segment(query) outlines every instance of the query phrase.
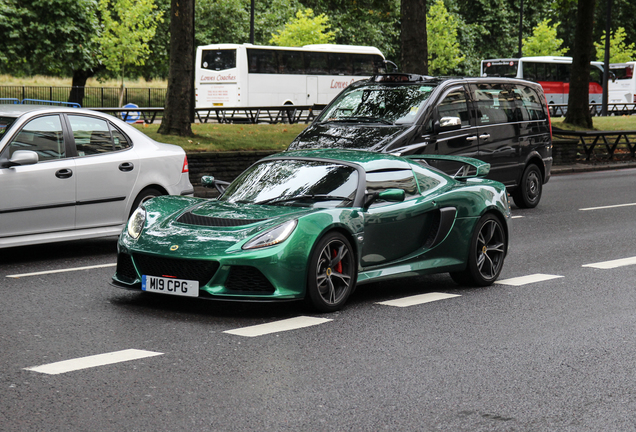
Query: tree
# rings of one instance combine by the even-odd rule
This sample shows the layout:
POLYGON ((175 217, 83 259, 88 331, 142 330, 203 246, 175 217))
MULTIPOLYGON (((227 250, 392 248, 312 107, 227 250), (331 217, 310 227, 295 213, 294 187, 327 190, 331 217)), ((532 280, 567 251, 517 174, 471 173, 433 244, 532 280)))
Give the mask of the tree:
POLYGON ((589 85, 590 63, 592 59, 593 39, 591 30, 594 20, 594 8, 596 0, 578 0, 575 41, 573 49, 573 58, 569 92, 568 107, 564 122, 577 126, 591 129, 593 124, 589 108, 589 85))
MULTIPOLYGON (((636 44, 634 43, 627 45, 625 41, 626 35, 624 27, 619 27, 610 38, 610 63, 622 63, 636 59, 636 44)), ((605 49, 605 31, 603 31, 603 35, 600 42, 595 42, 594 45, 596 49, 596 57, 598 61, 604 61, 605 49)))
POLYGON ((456 68, 466 57, 461 52, 457 38, 457 33, 458 21, 448 11, 445 6, 443 0, 436 0, 435 4, 432 5, 427 15, 426 24, 428 32, 427 40, 428 44, 428 66, 429 72, 433 75, 450 75, 456 68))
POLYGON ((116 74, 120 74, 122 81, 120 93, 119 106, 123 104, 125 68, 129 65, 144 65, 146 59, 150 54, 148 42, 154 37, 157 25, 156 21, 161 19, 161 12, 156 12, 156 6, 153 0, 99 0, 99 10, 101 14, 103 31, 99 39, 101 49, 100 58, 108 70, 116 74))
POLYGON ((428 53, 427 40, 426 17, 426 0, 401 0, 401 62, 402 70, 407 72, 420 74, 424 75, 428 75, 428 53))
POLYGON ((550 19, 544 19, 533 29, 533 33, 530 37, 523 39, 523 56, 562 56, 569 50, 566 48, 561 48, 564 40, 557 38, 557 28, 560 24, 560 21, 550 26, 550 19))
POLYGON ((84 95, 83 88, 87 79, 100 69, 97 53, 99 48, 95 40, 100 31, 97 16, 97 3, 93 0, 34 0, 27 2, 7 0, 0 3, 0 39, 3 43, 3 47, 0 51, 0 72, 22 75, 47 74, 59 76, 73 76, 73 81, 69 101, 82 104, 84 95))
POLYGON ((295 18, 286 23, 283 30, 278 30, 278 34, 272 34, 271 44, 279 46, 301 46, 309 44, 320 44, 329 43, 333 41, 335 37, 335 32, 329 30, 330 26, 328 23, 329 19, 324 13, 314 17, 313 9, 306 9, 303 11, 298 11, 295 18))
POLYGON ((191 110, 193 106, 194 64, 194 39, 193 34, 194 0, 172 0, 170 18, 170 65, 167 92, 163 120, 158 130, 159 134, 167 134, 183 136, 193 136, 191 125, 191 110))

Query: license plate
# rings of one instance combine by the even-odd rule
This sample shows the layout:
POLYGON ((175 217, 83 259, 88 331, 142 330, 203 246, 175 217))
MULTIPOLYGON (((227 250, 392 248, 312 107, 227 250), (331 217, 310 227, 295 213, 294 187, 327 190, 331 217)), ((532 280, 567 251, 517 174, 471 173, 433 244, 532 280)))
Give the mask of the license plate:
POLYGON ((142 289, 143 291, 174 295, 185 296, 198 297, 199 293, 199 281, 184 280, 173 278, 159 277, 147 275, 142 275, 142 289))

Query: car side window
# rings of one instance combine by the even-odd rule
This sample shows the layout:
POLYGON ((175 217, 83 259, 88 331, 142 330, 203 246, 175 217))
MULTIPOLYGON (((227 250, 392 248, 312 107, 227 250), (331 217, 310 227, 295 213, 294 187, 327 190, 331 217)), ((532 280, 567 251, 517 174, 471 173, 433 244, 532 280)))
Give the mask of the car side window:
POLYGON ((86 156, 100 154, 124 149, 129 147, 128 141, 123 134, 113 127, 106 120, 84 116, 68 115, 69 121, 75 141, 77 152, 79 156, 86 156))
POLYGON ((515 121, 515 109, 514 98, 512 94, 504 84, 477 84, 472 86, 477 113, 477 117, 481 125, 500 124, 515 121))
POLYGON ((546 115, 538 95, 535 90, 527 86, 517 84, 512 87, 513 94, 515 97, 517 105, 518 120, 528 121, 531 120, 546 120, 546 115))
MULTIPOLYGON (((407 200, 416 196, 418 196, 418 188, 412 170, 408 169, 402 169, 400 170, 387 170, 367 172, 366 177, 366 189, 368 193, 379 192, 389 189, 404 189, 407 200)), ((386 204, 386 201, 377 199, 373 205, 386 204)))
POLYGON ((444 99, 438 104, 438 116, 440 119, 444 117, 457 117, 461 119, 462 126, 470 126, 470 121, 466 93, 464 90, 457 89, 452 91, 444 97, 444 99))
POLYGON ((38 155, 39 161, 44 161, 61 159, 66 157, 66 152, 61 122, 59 115, 50 115, 36 118, 30 121, 26 124, 9 144, 3 153, 1 158, 10 158, 16 150, 28 150, 35 151, 38 155))

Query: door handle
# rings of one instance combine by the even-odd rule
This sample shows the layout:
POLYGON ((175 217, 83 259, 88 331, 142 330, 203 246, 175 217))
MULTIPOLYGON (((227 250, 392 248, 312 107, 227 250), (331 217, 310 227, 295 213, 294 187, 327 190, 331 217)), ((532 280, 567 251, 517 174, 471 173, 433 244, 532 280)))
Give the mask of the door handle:
POLYGON ((63 179, 70 178, 73 174, 72 170, 70 169, 61 169, 57 171, 56 170, 55 176, 58 178, 63 179))
POLYGON ((473 135, 474 136, 470 136, 466 137, 466 141, 475 141, 477 140, 477 136, 473 135))
POLYGON ((480 137, 478 138, 482 139, 486 140, 486 139, 490 138, 490 134, 483 134, 478 136, 480 137))
POLYGON ((124 172, 128 172, 133 170, 134 168, 134 164, 130 162, 124 162, 126 163, 121 163, 118 168, 119 168, 120 171, 124 172))

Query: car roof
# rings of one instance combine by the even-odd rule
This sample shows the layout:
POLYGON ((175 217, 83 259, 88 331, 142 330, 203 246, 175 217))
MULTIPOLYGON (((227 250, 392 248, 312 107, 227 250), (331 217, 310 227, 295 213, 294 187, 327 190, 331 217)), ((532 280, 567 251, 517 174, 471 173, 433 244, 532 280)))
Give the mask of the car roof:
POLYGON ((330 149, 308 149, 304 150, 296 150, 283 152, 269 156, 269 158, 307 158, 325 160, 340 161, 351 164, 359 165, 367 172, 375 171, 383 169, 411 169, 412 163, 400 157, 385 153, 380 153, 362 150, 330 149))
POLYGON ((472 77, 450 76, 430 76, 406 73, 390 73, 375 75, 366 80, 361 80, 352 84, 351 87, 361 86, 371 84, 384 85, 382 84, 395 85, 401 85, 424 84, 438 85, 444 83, 454 84, 469 83, 515 83, 536 86, 540 86, 536 83, 516 78, 490 77, 472 77))
POLYGON ((64 112, 69 113, 78 112, 88 112, 88 110, 60 106, 44 105, 15 104, 0 104, 0 116, 9 117, 19 117, 25 114, 33 112, 64 112))

